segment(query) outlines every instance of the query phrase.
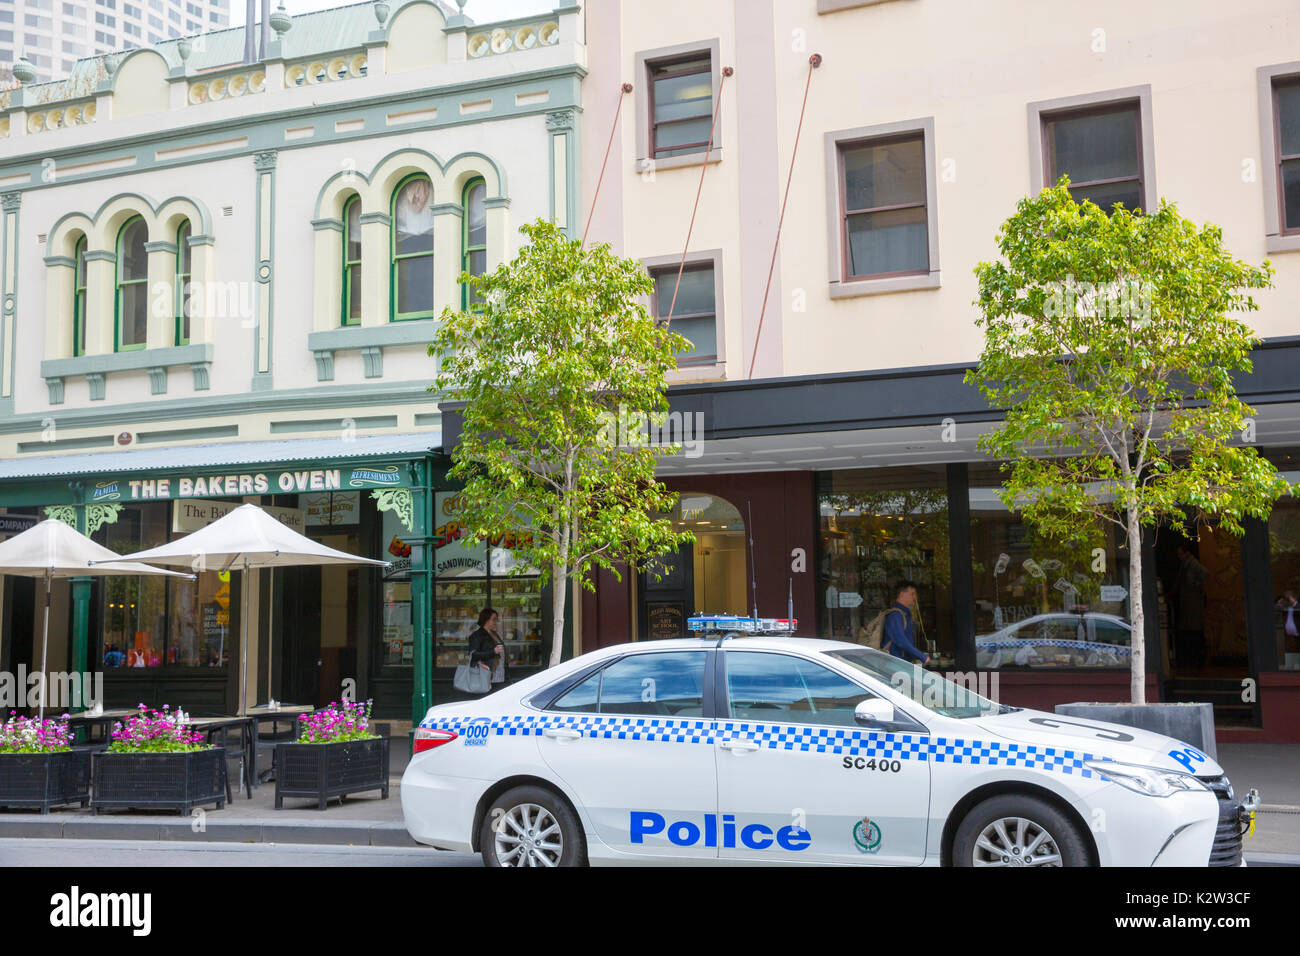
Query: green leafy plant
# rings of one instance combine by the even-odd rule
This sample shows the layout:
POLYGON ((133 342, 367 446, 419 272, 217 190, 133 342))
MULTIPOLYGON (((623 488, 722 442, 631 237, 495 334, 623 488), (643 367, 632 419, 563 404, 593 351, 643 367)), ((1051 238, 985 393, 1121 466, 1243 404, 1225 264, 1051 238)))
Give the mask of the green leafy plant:
POLYGON ((595 589, 588 572, 601 567, 618 576, 627 565, 641 566, 647 559, 673 550, 694 537, 676 530, 667 514, 677 499, 653 475, 659 455, 676 451, 675 444, 645 445, 624 424, 645 419, 660 421, 667 410, 666 375, 675 368, 675 355, 690 347, 686 339, 655 322, 640 301, 651 292, 652 282, 639 262, 615 256, 605 244, 585 249, 551 224, 542 219, 521 229, 530 241, 514 260, 481 277, 461 276, 481 301, 467 311, 446 310, 428 353, 441 359, 433 389, 464 405, 463 432, 453 454, 451 476, 463 480, 459 516, 477 540, 514 535, 516 566, 535 567, 553 584, 552 665, 561 659, 568 584, 595 589))
POLYGON ((1002 225, 998 238, 1001 260, 976 267, 985 344, 977 368, 966 375, 995 407, 1006 408, 1005 426, 981 437, 980 448, 1004 461, 1002 499, 1048 538, 1075 543, 1087 537, 1086 524, 1101 519, 1122 527, 1128 543, 1133 703, 1145 703, 1144 619, 1141 581, 1141 528, 1163 523, 1185 533, 1187 524, 1210 520, 1239 535, 1243 516, 1267 517, 1274 501, 1292 489, 1271 464, 1250 447, 1252 410, 1235 395, 1233 375, 1250 371, 1254 332, 1235 315, 1258 308, 1248 291, 1271 286, 1271 265, 1253 266, 1230 255, 1218 226, 1194 224, 1164 200, 1155 212, 1130 211, 1117 205, 1109 215, 1091 202, 1076 203, 1063 182, 1019 203, 1015 214, 1002 225))

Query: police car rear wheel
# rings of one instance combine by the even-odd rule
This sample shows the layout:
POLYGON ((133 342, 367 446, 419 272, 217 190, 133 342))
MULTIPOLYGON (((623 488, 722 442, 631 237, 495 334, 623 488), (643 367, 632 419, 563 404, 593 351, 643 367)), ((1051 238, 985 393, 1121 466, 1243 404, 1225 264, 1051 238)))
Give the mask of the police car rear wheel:
POLYGON ((989 799, 976 806, 961 823, 954 840, 953 859, 956 866, 1060 867, 1065 866, 1088 866, 1090 861, 1086 845, 1076 826, 1063 813, 1044 801, 1033 797, 1010 794, 989 799))
POLYGON ((507 791, 494 802, 485 816, 480 833, 481 852, 485 865, 492 867, 547 867, 584 865, 586 861, 585 842, 579 821, 566 803, 550 790, 535 786, 524 786, 507 791))

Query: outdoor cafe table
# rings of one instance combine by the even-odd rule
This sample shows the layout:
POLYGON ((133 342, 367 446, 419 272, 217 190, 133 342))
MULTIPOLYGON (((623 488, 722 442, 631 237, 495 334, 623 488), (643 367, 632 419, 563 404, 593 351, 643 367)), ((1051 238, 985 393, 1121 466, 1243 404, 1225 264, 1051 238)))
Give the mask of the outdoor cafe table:
POLYGON ((139 712, 137 708, 107 710, 94 714, 87 711, 71 714, 68 719, 69 727, 74 730, 80 727, 85 727, 87 732, 87 743, 95 743, 94 732, 95 728, 103 728, 102 743, 109 744, 110 729, 113 723, 134 715, 139 712))
POLYGON ((221 749, 225 749, 227 735, 230 729, 238 728, 240 736, 240 748, 243 755, 244 784, 247 798, 251 799, 251 794, 254 771, 251 755, 255 754, 255 722, 251 717, 223 716, 189 717, 188 725, 193 729, 204 734, 210 745, 216 735, 220 733, 222 740, 221 749))
POLYGON ((260 783, 257 771, 259 724, 268 721, 272 723, 272 735, 276 732, 276 724, 288 721, 296 730, 298 717, 315 712, 316 707, 311 705, 303 705, 281 704, 274 708, 264 705, 248 708, 246 714, 250 718, 251 736, 250 778, 255 786, 260 783))

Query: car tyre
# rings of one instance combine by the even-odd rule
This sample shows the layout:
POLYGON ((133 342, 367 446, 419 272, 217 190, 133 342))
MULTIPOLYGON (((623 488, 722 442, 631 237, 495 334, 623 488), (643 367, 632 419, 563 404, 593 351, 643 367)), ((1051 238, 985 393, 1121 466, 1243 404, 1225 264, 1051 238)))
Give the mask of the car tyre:
POLYGON ((489 808, 480 826, 479 836, 482 859, 487 867, 528 866, 583 866, 587 863, 585 835, 578 817, 566 801, 553 791, 544 787, 530 785, 513 788, 500 795, 489 808))
POLYGON ((1040 798, 1021 794, 1004 794, 982 801, 969 812, 958 827, 952 846, 952 864, 958 867, 987 866, 1054 866, 1083 867, 1093 865, 1087 841, 1078 827, 1065 813, 1040 798))

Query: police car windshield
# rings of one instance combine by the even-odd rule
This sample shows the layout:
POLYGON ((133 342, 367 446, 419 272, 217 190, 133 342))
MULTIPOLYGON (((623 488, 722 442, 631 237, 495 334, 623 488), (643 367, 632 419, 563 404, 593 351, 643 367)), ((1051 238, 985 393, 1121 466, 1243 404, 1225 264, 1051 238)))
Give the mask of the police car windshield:
POLYGON ((945 717, 962 719, 1010 712, 1012 708, 997 703, 918 665, 869 648, 859 648, 828 652, 830 656, 842 661, 884 683, 928 710, 945 717))

